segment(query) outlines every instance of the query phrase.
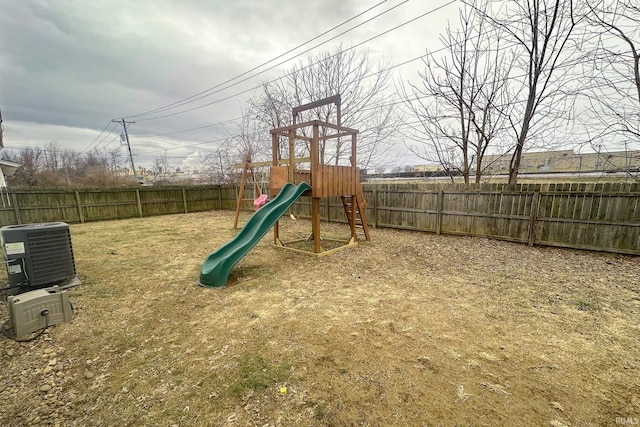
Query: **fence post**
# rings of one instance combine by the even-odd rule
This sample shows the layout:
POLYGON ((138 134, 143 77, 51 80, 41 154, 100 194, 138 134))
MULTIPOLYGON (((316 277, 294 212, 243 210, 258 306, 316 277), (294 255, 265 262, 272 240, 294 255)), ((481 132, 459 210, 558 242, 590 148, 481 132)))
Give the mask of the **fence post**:
POLYGON ((183 203, 184 208, 184 212, 185 214, 188 213, 187 202, 186 195, 186 191, 183 187, 182 189, 183 203))
POLYGON ((22 224, 21 216, 16 194, 15 192, 12 192, 12 198, 17 225, 22 224))
POLYGON ((437 195, 436 218, 436 234, 439 235, 442 233, 443 212, 444 192, 443 190, 439 190, 437 195))
POLYGON ((325 200, 326 217, 326 222, 329 223, 331 222, 330 215, 330 208, 331 210, 330 203, 330 198, 326 197, 325 200))
POLYGON ((139 189, 136 189, 135 191, 136 195, 138 210, 140 218, 144 217, 143 216, 143 213, 142 208, 140 194, 139 189))
POLYGON ((534 192, 531 204, 530 221, 529 227, 528 246, 534 246, 536 228, 539 205, 539 192, 534 192))
POLYGON ((83 210, 80 199, 79 191, 77 189, 75 192, 75 195, 77 206, 80 222, 83 223, 85 222, 83 214, 83 210))
POLYGON ((377 188, 373 188, 373 207, 374 227, 378 229, 378 193, 377 188))

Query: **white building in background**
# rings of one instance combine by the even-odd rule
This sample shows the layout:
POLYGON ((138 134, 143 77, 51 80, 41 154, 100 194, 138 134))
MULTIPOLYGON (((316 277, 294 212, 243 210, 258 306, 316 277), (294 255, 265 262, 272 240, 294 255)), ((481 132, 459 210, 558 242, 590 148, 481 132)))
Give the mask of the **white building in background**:
POLYGON ((21 165, 17 163, 8 160, 0 159, 0 197, 2 200, 2 206, 6 207, 11 205, 9 197, 7 191, 7 183, 6 178, 11 177, 15 174, 17 170, 21 165))

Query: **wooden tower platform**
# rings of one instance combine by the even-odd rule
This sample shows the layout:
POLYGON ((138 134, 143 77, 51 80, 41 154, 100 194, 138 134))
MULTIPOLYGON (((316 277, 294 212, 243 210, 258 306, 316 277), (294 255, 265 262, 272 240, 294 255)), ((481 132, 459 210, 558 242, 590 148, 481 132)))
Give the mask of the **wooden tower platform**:
MULTIPOLYGON (((295 120, 298 112, 333 102, 339 106, 340 95, 294 108, 294 124, 271 130, 273 165, 270 169, 270 196, 274 198, 287 182, 297 185, 304 181, 311 186, 311 190, 302 195, 311 197, 311 210, 312 230, 308 240, 313 242, 313 254, 317 256, 325 255, 347 247, 356 245, 360 236, 366 240, 370 240, 369 228, 366 219, 366 204, 360 181, 360 171, 356 164, 356 156, 357 130, 319 120, 315 120, 297 124, 295 120), (341 198, 350 228, 350 237, 343 241, 344 245, 330 250, 323 249, 320 225, 320 200, 329 197, 341 198), (320 152, 320 143, 335 138, 347 139, 350 144, 349 165, 331 165, 322 163, 320 152), (303 142, 310 155, 307 169, 303 169, 296 160, 296 144, 303 142), (288 142, 288 161, 286 166, 278 165, 287 154, 280 153, 280 140, 283 136, 288 142)), ((287 244, 301 241, 281 242, 279 234, 279 226, 277 222, 274 228, 274 243, 281 247, 298 251, 287 244)))

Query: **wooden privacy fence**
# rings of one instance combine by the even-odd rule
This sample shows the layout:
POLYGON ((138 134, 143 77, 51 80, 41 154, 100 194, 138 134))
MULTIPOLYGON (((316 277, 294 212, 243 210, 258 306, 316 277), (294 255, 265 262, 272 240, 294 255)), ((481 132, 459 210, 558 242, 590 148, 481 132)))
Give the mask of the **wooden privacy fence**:
POLYGON ((0 207, 0 225, 7 225, 59 221, 72 222, 80 222, 194 212, 216 209, 233 209, 235 205, 235 188, 223 186, 201 186, 196 187, 152 187, 117 189, 41 190, 10 190, 4 199, 4 206, 0 207))
MULTIPOLYGON (((382 227, 432 232, 438 234, 452 234, 485 237, 534 245, 554 246, 640 255, 640 192, 634 193, 602 192, 602 188, 578 191, 563 187, 557 188, 553 191, 463 190, 429 190, 367 185, 364 190, 368 203, 367 214, 370 224, 378 228, 382 227)), ((346 222, 342 204, 338 198, 326 200, 321 210, 323 219, 338 222, 346 222)), ((309 200, 303 200, 294 207, 294 214, 306 217, 310 212, 309 200)))
MULTIPOLYGON (((467 187, 459 185, 452 186, 416 184, 401 185, 385 184, 364 184, 363 188, 368 205, 367 216, 370 226, 432 232, 438 234, 451 234, 487 237, 533 245, 545 245, 640 255, 640 186, 607 184, 526 184, 515 186, 496 184, 467 187)), ((5 206, 0 208, 0 226, 8 225, 57 221, 78 222, 204 211, 215 209, 235 209, 237 186, 199 186, 195 187, 150 187, 119 189, 39 190, 10 190, 4 197, 5 206)), ((343 204, 339 198, 322 199, 321 216, 325 221, 346 222, 343 204)), ((310 216, 310 198, 302 198, 293 206, 293 212, 301 217, 310 216)), ((252 210, 252 203, 246 203, 245 210, 252 210)))

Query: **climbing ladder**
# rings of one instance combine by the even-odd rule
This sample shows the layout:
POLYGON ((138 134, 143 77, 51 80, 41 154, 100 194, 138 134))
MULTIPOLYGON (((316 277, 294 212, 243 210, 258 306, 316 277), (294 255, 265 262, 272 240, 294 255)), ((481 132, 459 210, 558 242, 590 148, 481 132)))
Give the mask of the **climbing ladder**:
POLYGON ((366 211, 367 203, 361 188, 358 188, 358 193, 355 198, 355 210, 352 204, 352 198, 349 196, 341 196, 341 198, 343 205, 349 224, 352 224, 351 217, 352 213, 355 213, 355 217, 356 235, 364 236, 365 240, 370 241, 370 235, 368 225, 366 219, 366 211))

